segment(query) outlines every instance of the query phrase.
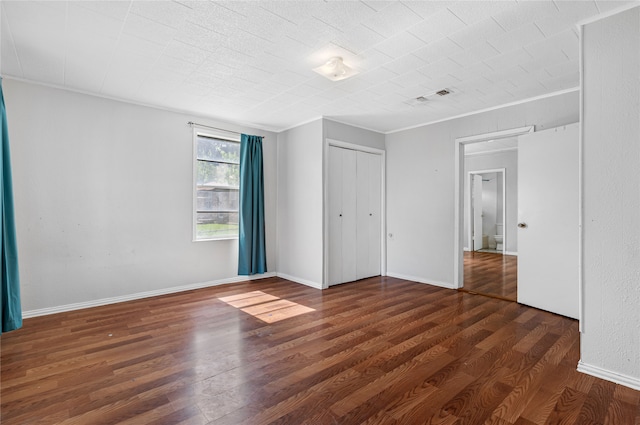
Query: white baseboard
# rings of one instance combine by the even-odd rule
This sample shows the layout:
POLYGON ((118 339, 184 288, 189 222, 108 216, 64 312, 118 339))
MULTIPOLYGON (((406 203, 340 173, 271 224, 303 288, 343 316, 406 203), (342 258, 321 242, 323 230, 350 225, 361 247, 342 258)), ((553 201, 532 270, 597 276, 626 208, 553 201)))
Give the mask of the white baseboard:
POLYGON ((640 391, 640 378, 630 376, 618 373, 579 361, 577 368, 578 371, 592 376, 632 388, 640 391))
POLYGON ((463 251, 468 252, 472 251, 469 249, 471 248, 466 247, 465 248, 464 246, 463 251))
POLYGON ((441 287, 449 289, 458 289, 450 282, 444 282, 431 279, 427 279, 419 277, 414 276, 410 276, 392 272, 387 272, 387 276, 391 277, 423 283, 441 287))
POLYGON ((505 251, 503 253, 504 255, 508 255, 517 256, 518 254, 517 252, 505 251))
POLYGON ((298 283, 317 289, 323 289, 322 284, 305 279, 278 272, 276 276, 298 283))
POLYGON ((270 272, 259 275, 240 276, 212 281, 198 283, 143 292, 120 296, 70 304, 27 311, 23 311, 23 318, 28 318, 82 309, 112 304, 128 301, 175 293, 191 290, 221 285, 271 277, 276 277, 276 272, 270 272))

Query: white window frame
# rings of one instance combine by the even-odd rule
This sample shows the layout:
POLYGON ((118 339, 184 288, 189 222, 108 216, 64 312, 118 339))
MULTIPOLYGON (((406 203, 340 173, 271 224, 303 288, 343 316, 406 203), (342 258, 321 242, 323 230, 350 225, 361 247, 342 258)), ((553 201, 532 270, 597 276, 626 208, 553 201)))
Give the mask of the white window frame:
POLYGON ((192 157, 193 163, 192 167, 193 171, 192 186, 192 195, 193 199, 192 210, 192 242, 200 242, 226 240, 237 240, 240 235, 230 236, 225 236, 202 239, 197 238, 197 174, 198 176, 197 169, 198 164, 197 151, 198 136, 202 136, 212 138, 226 140, 240 144, 241 140, 240 135, 232 132, 227 133, 220 131, 198 128, 194 126, 192 138, 192 157))

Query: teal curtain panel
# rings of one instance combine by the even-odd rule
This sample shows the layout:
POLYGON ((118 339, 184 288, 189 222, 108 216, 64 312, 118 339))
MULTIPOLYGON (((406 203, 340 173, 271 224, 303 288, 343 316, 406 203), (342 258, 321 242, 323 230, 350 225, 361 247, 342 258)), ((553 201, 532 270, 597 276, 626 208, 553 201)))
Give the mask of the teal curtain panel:
POLYGON ((239 246, 238 275, 252 275, 267 272, 266 259, 264 206, 264 181, 263 170, 262 137, 242 134, 241 138, 240 159, 239 208, 239 246))
POLYGON ((1 186, 1 195, 0 199, 2 214, 2 242, 1 246, 2 280, 1 286, 2 294, 1 305, 2 333, 17 329, 22 326, 22 313, 20 297, 20 289, 17 245, 15 223, 9 139, 7 124, 5 104, 2 89, 2 82, 0 78, 0 102, 1 124, 0 132, 2 147, 2 160, 0 164, 1 186))

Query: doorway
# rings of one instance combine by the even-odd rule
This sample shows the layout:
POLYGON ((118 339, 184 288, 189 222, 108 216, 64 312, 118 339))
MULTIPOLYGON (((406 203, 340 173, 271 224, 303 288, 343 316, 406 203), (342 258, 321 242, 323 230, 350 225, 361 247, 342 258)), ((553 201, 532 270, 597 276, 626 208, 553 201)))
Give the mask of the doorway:
MULTIPOLYGON (((506 168, 497 169, 471 170, 467 172, 467 178, 465 182, 466 201, 464 206, 465 214, 465 250, 476 252, 503 254, 507 245, 505 226, 506 214, 506 168)), ((508 151, 515 153, 515 148, 508 151)), ((491 151, 485 151, 486 154, 491 154, 491 151)))
POLYGON ((465 243, 463 291, 490 296, 511 301, 517 301, 517 257, 511 254, 517 249, 508 236, 509 227, 513 227, 516 200, 517 196, 514 183, 509 186, 509 196, 507 196, 507 174, 515 180, 517 173, 517 138, 509 138, 502 141, 481 142, 465 146, 465 170, 467 176, 464 189, 465 193, 464 213, 465 217, 465 243), (507 227, 507 205, 511 216, 507 227), (510 247, 509 255, 505 255, 506 246, 510 247), (490 169, 486 165, 503 167, 490 169))
MULTIPOLYGON (((513 255, 504 255, 507 239, 505 228, 507 206, 506 185, 506 168, 486 169, 477 170, 478 164, 499 163, 513 167, 517 162, 517 139, 506 139, 503 143, 483 142, 465 147, 465 154, 469 147, 473 146, 474 157, 464 161, 467 177, 465 181, 465 242, 463 291, 490 296, 511 301, 517 301, 517 257, 513 255)), ((513 193, 510 193, 510 203, 514 203, 513 193)), ((515 174, 515 170, 511 168, 511 173, 515 174)))
POLYGON ((456 180, 456 220, 457 226, 456 243, 456 269, 454 273, 454 282, 457 288, 467 292, 477 293, 511 301, 517 301, 517 241, 515 228, 517 219, 517 136, 534 131, 531 126, 457 139, 456 148, 457 161, 456 180), (485 184, 491 193, 483 193, 485 184), (488 200, 489 208, 484 206, 484 200, 488 200))
MULTIPOLYGON (((458 288, 467 287, 463 250, 464 236, 461 229, 464 223, 463 211, 465 199, 463 191, 466 143, 470 145, 491 139, 502 140, 506 137, 518 136, 517 173, 517 213, 514 230, 510 235, 517 235, 518 258, 516 270, 517 302, 573 318, 580 317, 580 278, 579 274, 580 242, 580 204, 579 125, 574 123, 533 133, 533 128, 514 129, 496 133, 457 139, 456 150, 456 195, 456 217, 459 228, 456 233, 456 267, 454 278, 458 288), (542 173, 540 164, 544 164, 542 173)), ((509 219, 505 225, 509 229, 509 219)))

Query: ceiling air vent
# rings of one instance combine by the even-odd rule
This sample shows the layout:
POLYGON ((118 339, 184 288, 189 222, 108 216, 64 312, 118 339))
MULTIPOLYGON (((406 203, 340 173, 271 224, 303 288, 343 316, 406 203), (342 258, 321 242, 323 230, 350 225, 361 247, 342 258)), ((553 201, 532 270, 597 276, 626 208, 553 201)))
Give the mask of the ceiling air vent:
POLYGON ((450 90, 445 88, 438 91, 431 92, 411 99, 405 102, 407 105, 414 106, 427 103, 433 97, 437 95, 440 96, 444 96, 450 94, 451 92, 450 90))

